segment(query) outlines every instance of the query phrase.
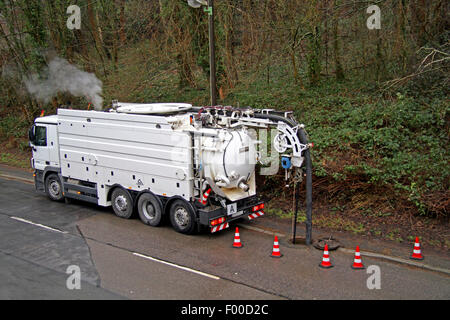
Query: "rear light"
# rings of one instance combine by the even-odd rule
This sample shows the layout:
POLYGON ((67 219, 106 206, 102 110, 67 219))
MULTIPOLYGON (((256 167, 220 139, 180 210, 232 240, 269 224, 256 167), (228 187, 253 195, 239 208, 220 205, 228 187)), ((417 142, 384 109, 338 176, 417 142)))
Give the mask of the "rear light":
POLYGON ((225 217, 220 217, 222 218, 215 219, 210 221, 210 225, 213 226, 215 226, 221 224, 225 222, 225 217))
POLYGON ((262 203, 258 205, 253 207, 252 210, 254 212, 258 211, 263 210, 265 206, 264 203, 262 203))

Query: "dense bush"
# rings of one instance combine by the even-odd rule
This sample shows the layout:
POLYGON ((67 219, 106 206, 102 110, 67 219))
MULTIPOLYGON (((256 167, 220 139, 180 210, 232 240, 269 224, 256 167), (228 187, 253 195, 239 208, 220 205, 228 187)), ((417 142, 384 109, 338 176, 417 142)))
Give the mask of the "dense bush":
MULTIPOLYGON (((448 70, 449 52, 447 7, 444 0, 376 1, 382 13, 382 28, 374 31, 366 27, 368 3, 364 1, 258 0, 216 0, 217 79, 220 104, 294 110, 298 120, 304 123, 315 145, 314 152, 315 197, 339 194, 339 198, 357 207, 357 199, 368 198, 364 205, 378 206, 383 201, 395 204, 397 212, 401 212, 401 206, 411 208, 423 215, 447 215, 450 203, 449 184, 449 133, 448 70)), ((103 83, 104 109, 114 99, 137 102, 183 101, 198 105, 207 104, 209 100, 208 17, 203 11, 190 8, 185 0, 135 1, 81 0, 82 30, 69 30, 66 25, 68 1, 17 0, 0 2, 1 29, 0 62, 3 71, 0 83, 0 140, 6 148, 23 149, 26 142, 26 127, 43 108, 50 114, 60 105, 71 101, 75 107, 87 108, 86 94, 76 98, 59 91, 50 102, 40 101, 25 89, 23 80, 45 69, 45 65, 52 56, 62 56, 81 69, 96 75, 103 83)))

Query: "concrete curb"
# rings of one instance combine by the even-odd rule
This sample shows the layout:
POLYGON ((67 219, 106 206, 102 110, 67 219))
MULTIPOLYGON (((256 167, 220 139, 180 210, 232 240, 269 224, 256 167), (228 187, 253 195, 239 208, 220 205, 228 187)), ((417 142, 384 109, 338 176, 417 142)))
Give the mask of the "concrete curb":
MULTIPOLYGON (((361 256, 376 258, 385 260, 389 262, 393 262, 414 267, 441 273, 448 275, 450 275, 450 269, 441 268, 422 263, 397 257, 389 256, 373 252, 361 251, 361 256)), ((239 228, 247 229, 253 231, 276 236, 280 237, 286 237, 286 235, 282 233, 277 232, 273 232, 256 227, 238 223, 239 228)), ((341 247, 336 250, 346 253, 354 255, 354 250, 341 247)))
POLYGON ((11 180, 17 180, 26 183, 30 184, 34 184, 34 180, 21 177, 8 175, 0 173, 0 178, 3 178, 11 180))
MULTIPOLYGON (((365 256, 370 257, 382 259, 411 266, 419 268, 425 269, 450 275, 450 270, 429 265, 423 263, 415 262, 411 260, 404 259, 385 255, 371 252, 367 252, 361 251, 361 256, 365 256)), ((354 254, 354 251, 350 249, 344 248, 338 248, 338 251, 340 251, 351 254, 354 254)))
POLYGON ((284 237, 287 235, 277 232, 273 232, 256 227, 242 224, 238 223, 237 226, 240 228, 242 228, 266 234, 275 236, 275 235, 279 237, 284 237))

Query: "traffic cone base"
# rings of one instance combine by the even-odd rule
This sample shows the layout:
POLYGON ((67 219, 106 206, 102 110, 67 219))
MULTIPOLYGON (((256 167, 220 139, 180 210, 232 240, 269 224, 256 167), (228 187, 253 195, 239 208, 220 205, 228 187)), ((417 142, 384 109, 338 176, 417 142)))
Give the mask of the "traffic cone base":
POLYGON ((321 263, 320 262, 319 267, 327 269, 330 268, 334 267, 334 266, 330 264, 331 265, 324 265, 321 263))
POLYGON ((357 266, 351 265, 351 268, 357 270, 365 269, 365 268, 361 263, 361 266, 357 266))
POLYGON ((239 242, 241 241, 237 242, 236 243, 236 238, 232 246, 234 248, 239 248, 237 249, 244 247, 243 243, 239 242))

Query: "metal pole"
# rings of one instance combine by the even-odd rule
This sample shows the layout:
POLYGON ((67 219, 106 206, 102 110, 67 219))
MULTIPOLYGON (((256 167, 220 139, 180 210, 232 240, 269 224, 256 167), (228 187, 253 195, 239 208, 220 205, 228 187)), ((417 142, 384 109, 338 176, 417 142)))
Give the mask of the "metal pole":
MULTIPOLYGON (((312 170, 311 155, 309 147, 305 152, 306 170, 306 245, 312 245, 312 170)), ((303 141, 307 141, 306 134, 302 129, 301 134, 305 137, 303 141)))
POLYGON ((296 235, 297 225, 298 213, 299 205, 298 207, 299 201, 299 194, 300 184, 296 182, 294 184, 294 194, 295 200, 294 198, 295 203, 294 214, 294 219, 293 232, 292 241, 294 245, 296 242, 296 235))
POLYGON ((214 17, 214 7, 213 0, 208 0, 209 27, 209 40, 210 62, 210 88, 211 102, 211 106, 216 106, 217 102, 216 97, 216 72, 215 49, 215 40, 214 17))

